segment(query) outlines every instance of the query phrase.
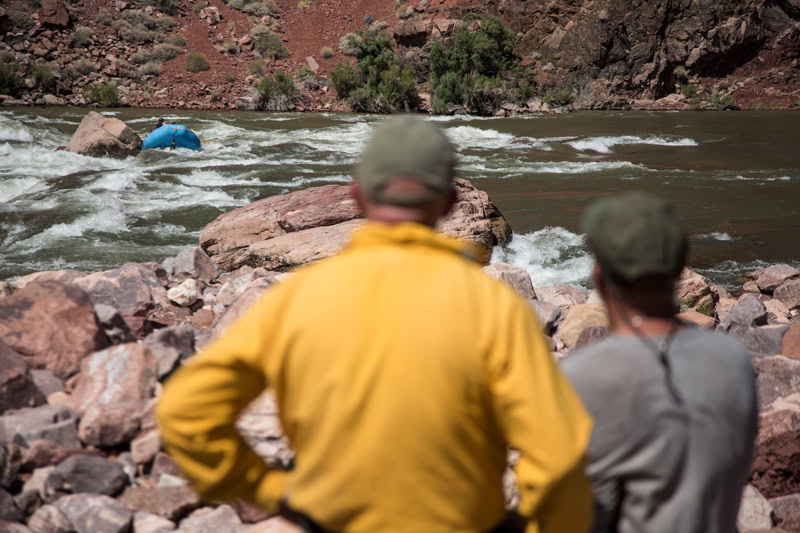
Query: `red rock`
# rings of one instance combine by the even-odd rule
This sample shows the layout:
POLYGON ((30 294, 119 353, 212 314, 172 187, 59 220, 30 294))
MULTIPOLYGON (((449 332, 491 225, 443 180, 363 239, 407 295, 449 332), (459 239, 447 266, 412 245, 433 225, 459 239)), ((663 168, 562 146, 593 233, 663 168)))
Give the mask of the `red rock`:
POLYGON ((118 310, 124 315, 145 316, 146 312, 165 299, 166 294, 156 274, 157 265, 130 263, 116 269, 92 274, 76 280, 74 284, 87 292, 95 304, 103 304, 108 305, 118 310))
POLYGON ((129 533, 132 515, 121 503, 108 496, 93 494, 75 494, 60 499, 54 504, 69 520, 78 533, 129 533))
POLYGON ((27 285, 34 282, 53 281, 70 284, 76 280, 87 275, 86 273, 75 270, 58 270, 56 271, 46 271, 33 273, 19 278, 15 283, 18 289, 22 289, 27 285))
POLYGON ((774 291, 774 297, 780 301, 789 309, 800 309, 800 280, 789 280, 784 283, 774 291))
POLYGON ((484 272, 493 278, 504 281, 509 285, 522 297, 527 300, 536 299, 536 295, 531 280, 530 275, 523 269, 514 265, 500 262, 492 264, 483 268, 484 272))
POLYGON ((562 342, 569 348, 575 347, 581 335, 587 328, 594 327, 608 327, 608 316, 604 305, 596 304, 579 304, 572 307, 569 311, 564 321, 558 328, 558 335, 562 342))
POLYGON ((108 341, 97 321, 93 305, 88 295, 80 288, 54 281, 31 284, 10 296, 0 299, 0 338, 24 358, 32 368, 48 370, 64 379, 77 371, 83 358, 92 352, 108 346, 108 341))
POLYGON ((795 359, 800 359, 800 323, 794 323, 785 334, 783 338, 781 354, 795 359))
POLYGON ((40 22, 43 24, 65 27, 69 26, 70 17, 63 0, 43 0, 39 13, 40 22))
POLYGON ((715 325, 715 320, 714 318, 695 311, 687 311, 677 315, 677 318, 683 321, 694 324, 706 329, 712 329, 715 325))
POLYGON ((68 146, 69 151, 83 155, 100 156, 126 157, 130 155, 136 155, 141 151, 142 141, 138 134, 118 119, 111 117, 105 117, 97 112, 91 111, 84 117, 75 133, 70 140, 68 146))
POLYGON ((557 306, 562 309, 566 309, 576 305, 586 303, 588 296, 582 291, 570 285, 562 284, 558 285, 534 288, 537 299, 557 306))
POLYGON ((575 349, 578 349, 586 347, 601 341, 607 337, 610 332, 608 326, 590 326, 582 331, 577 340, 575 345, 575 349))
POLYGON ((36 385, 25 361, 22 357, 0 340, 0 414, 8 410, 41 405, 46 402, 46 398, 36 385))
POLYGON ((676 299, 679 304, 681 312, 690 310, 694 310, 712 317, 718 298, 717 294, 714 290, 714 286, 709 279, 685 267, 675 287, 675 295, 676 299))
POLYGON ((771 293, 781 285, 788 280, 800 277, 800 271, 786 264, 780 264, 768 267, 757 277, 756 282, 759 288, 764 292, 771 293))
POLYGON ((194 510, 201 506, 201 501, 197 493, 190 486, 162 487, 138 487, 134 486, 127 488, 119 498, 119 502, 133 512, 145 512, 159 516, 175 522, 180 520, 194 510))

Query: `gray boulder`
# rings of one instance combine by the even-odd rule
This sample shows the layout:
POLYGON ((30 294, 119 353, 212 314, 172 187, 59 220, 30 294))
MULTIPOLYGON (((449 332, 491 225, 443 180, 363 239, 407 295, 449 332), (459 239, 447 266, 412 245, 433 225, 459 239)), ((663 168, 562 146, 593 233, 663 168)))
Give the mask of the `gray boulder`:
POLYGON ((45 484, 45 494, 53 501, 61 495, 87 493, 108 495, 113 496, 121 492, 128 481, 122 466, 117 462, 100 457, 85 455, 74 455, 62 461, 49 475, 45 484))
POLYGON ((201 247, 188 247, 178 254, 172 263, 172 276, 179 279, 183 279, 190 278, 200 280, 207 283, 216 278, 218 274, 218 270, 216 265, 201 247))
POLYGON ((158 329, 146 337, 143 342, 151 351, 157 362, 158 379, 163 380, 175 369, 179 362, 191 356, 195 351, 195 330, 191 325, 183 324, 176 326, 158 329))
POLYGON ((783 338, 789 328, 789 324, 776 324, 757 327, 753 327, 737 324, 732 324, 729 329, 729 333, 738 339, 752 354, 762 356, 777 355, 781 354, 783 338))
POLYGON ((755 281, 762 292, 770 294, 785 282, 791 279, 795 279, 800 277, 800 271, 786 264, 781 264, 777 265, 773 265, 763 270, 755 281))
POLYGON ((78 154, 96 157, 102 156, 125 157, 138 154, 141 150, 143 140, 121 120, 111 117, 106 117, 97 112, 91 111, 83 119, 68 145, 68 150, 78 154))
MULTIPOLYGON (((69 520, 77 533, 130 533, 132 519, 132 513, 121 504, 109 496, 93 494, 76 494, 61 498, 54 504, 69 520)), ((222 533, 220 529, 217 533, 222 533)))
POLYGON ((745 294, 738 302, 725 316, 719 325, 718 330, 729 331, 734 324, 746 327, 755 327, 767 324, 768 314, 765 306, 754 294, 745 294))
POLYGON ((158 289, 165 292, 153 268, 148 265, 130 263, 116 269, 92 274, 76 280, 74 284, 87 292, 94 304, 103 304, 113 307, 125 315, 145 316, 146 312, 156 305, 158 289))
POLYGON ((774 291, 774 297, 785 305, 789 309, 800 309, 800 280, 789 280, 784 283, 774 291))
POLYGON ((94 307, 99 322, 104 332, 111 343, 115 345, 133 342, 136 342, 136 338, 125 320, 121 314, 116 308, 106 304, 98 303, 94 307))
POLYGON ((0 340, 0 414, 8 410, 26 407, 34 407, 46 403, 46 398, 37 386, 23 357, 0 340))
POLYGON ((13 497, 9 492, 2 488, 0 488, 0 520, 5 520, 13 522, 21 522, 24 518, 24 514, 17 506, 13 497))
POLYGON ((39 407, 22 409, 8 413, 0 418, 0 441, 10 441, 28 447, 35 441, 41 439, 54 441, 66 448, 81 448, 77 433, 77 413, 65 405, 45 405, 39 407))
POLYGON ((75 530, 67 516, 54 505, 44 505, 34 512, 32 516, 28 519, 28 527, 35 533, 75 533, 75 530))

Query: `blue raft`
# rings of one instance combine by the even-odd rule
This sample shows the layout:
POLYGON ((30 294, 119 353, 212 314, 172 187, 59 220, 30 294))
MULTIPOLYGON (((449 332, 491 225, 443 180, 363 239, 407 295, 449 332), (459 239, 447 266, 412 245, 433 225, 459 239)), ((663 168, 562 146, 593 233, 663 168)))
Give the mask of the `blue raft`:
POLYGON ((165 124, 152 131, 143 141, 142 150, 158 148, 186 148, 198 151, 202 151, 201 141, 194 132, 182 125, 170 124, 165 124))

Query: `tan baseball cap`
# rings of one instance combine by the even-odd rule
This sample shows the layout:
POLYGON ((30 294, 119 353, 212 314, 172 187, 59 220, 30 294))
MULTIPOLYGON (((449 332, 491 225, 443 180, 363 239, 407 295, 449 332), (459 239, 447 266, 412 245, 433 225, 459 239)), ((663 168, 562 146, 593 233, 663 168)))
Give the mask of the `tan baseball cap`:
POLYGON ((451 193, 455 162, 455 150, 441 128, 415 117, 405 116, 387 120, 378 127, 367 144, 355 171, 355 178, 368 198, 378 203, 403 206, 415 206, 424 204, 451 193), (386 186, 393 180, 400 177, 412 178, 427 186, 428 192, 411 196, 388 195, 385 191, 386 186))

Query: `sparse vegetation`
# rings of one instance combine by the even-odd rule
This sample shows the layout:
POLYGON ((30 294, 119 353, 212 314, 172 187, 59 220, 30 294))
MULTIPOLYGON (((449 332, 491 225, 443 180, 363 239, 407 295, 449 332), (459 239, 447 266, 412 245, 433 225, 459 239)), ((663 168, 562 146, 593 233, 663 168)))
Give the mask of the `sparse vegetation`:
POLYGON ((9 10, 7 13, 12 24, 15 27, 22 30, 27 30, 31 28, 35 25, 35 21, 27 12, 15 10, 9 10))
POLYGON ((694 84, 684 84, 681 88, 681 92, 684 97, 688 102, 692 104, 696 104, 699 100, 697 88, 694 84))
POLYGON ((201 11, 207 7, 209 5, 205 2, 197 2, 193 7, 192 9, 195 14, 199 13, 201 11))
POLYGON ((312 0, 300 0, 297 5, 299 9, 304 9, 308 8, 312 4, 312 0))
POLYGON ((170 44, 157 44, 154 48, 151 54, 152 59, 161 62, 167 62, 179 56, 184 51, 180 48, 170 44))
POLYGON ((189 54, 186 60, 186 71, 194 73, 211 70, 206 58, 204 54, 196 52, 192 52, 194 53, 189 54))
POLYGON ((320 54, 322 58, 328 59, 334 57, 335 53, 333 49, 331 47, 325 46, 320 49, 320 54))
POLYGON ((268 111, 285 111, 291 109, 297 96, 297 90, 293 78, 282 71, 277 71, 274 77, 266 77, 260 80, 255 88, 255 92, 254 105, 257 110, 268 111))
POLYGON ((139 69, 139 74, 142 76, 160 76, 161 72, 161 63, 156 61, 152 61, 142 65, 139 69))
POLYGON ((222 47, 225 54, 232 55, 236 55, 240 52, 238 45, 231 40, 227 38, 223 43, 222 47))
POLYGON ((112 107, 118 105, 119 101, 119 95, 117 87, 113 82, 95 82, 84 87, 83 91, 85 96, 89 102, 98 104, 102 107, 112 107))
POLYGON ((57 67, 46 63, 41 63, 32 67, 30 75, 35 85, 43 91, 48 92, 55 88, 57 80, 56 79, 57 67))
POLYGON ((386 32, 358 31, 357 38, 349 41, 354 44, 359 43, 356 55, 358 61, 355 69, 346 61, 340 61, 330 76, 339 97, 346 98, 352 110, 358 112, 389 113, 403 111, 412 111, 420 107, 413 72, 409 69, 400 67, 394 52, 393 42, 386 32))
POLYGON ((568 105, 573 102, 574 98, 572 91, 569 87, 551 87, 546 89, 543 95, 543 100, 546 104, 559 107, 568 105))
POLYGON ((225 78, 228 83, 232 83, 235 81, 235 77, 234 75, 230 73, 226 73, 225 76, 225 78))
POLYGON ((127 10, 122 12, 122 19, 133 27, 139 27, 147 30, 166 31, 174 26, 174 20, 168 16, 153 17, 142 10, 127 10))
POLYGON ((0 94, 3 94, 15 97, 19 96, 20 92, 22 88, 22 84, 18 74, 19 68, 18 62, 14 59, 13 54, 4 54, 0 55, 0 94))
POLYGON ((269 31, 267 33, 261 34, 257 37, 253 37, 254 47, 255 51, 263 58, 282 59, 288 57, 288 51, 285 45, 279 36, 273 32, 269 31))
POLYGON ((92 41, 93 32, 90 27, 82 26, 77 26, 70 36, 71 43, 74 48, 85 48, 89 46, 92 41))
POLYGON ((114 20, 113 16, 108 9, 104 8, 100 8, 98 11, 97 18, 98 23, 109 27, 113 24, 114 20))
POLYGON ((147 0, 147 3, 151 6, 166 14, 170 15, 174 15, 178 14, 178 10, 180 6, 180 0, 147 0))
POLYGON ((306 78, 314 78, 317 76, 312 69, 308 65, 303 65, 298 69, 297 76, 298 79, 302 80, 306 78))
POLYGON ((116 21, 112 27, 115 26, 122 40, 129 43, 144 44, 155 42, 160 39, 160 34, 154 31, 150 31, 141 25, 133 26, 128 22, 119 20, 121 21, 116 21))
POLYGON ((87 75, 97 71, 97 65, 91 61, 85 58, 80 58, 72 63, 72 67, 81 75, 87 75))
POLYGON ((248 63, 248 72, 250 75, 254 75, 259 77, 263 77, 266 71, 265 65, 263 61, 259 60, 253 60, 248 63))
POLYGON ((728 93, 724 93, 714 90, 709 98, 709 102, 716 107, 723 108, 735 105, 732 94, 728 93))
POLYGON ((230 0, 228 6, 232 8, 256 17, 263 17, 278 13, 278 8, 274 0, 230 0))
POLYGON ((185 36, 181 33, 171 35, 167 40, 167 43, 171 44, 175 46, 186 46, 187 42, 185 36))
POLYGON ((121 78, 134 79, 139 78, 139 69, 127 61, 121 59, 118 64, 118 74, 121 78))
POLYGON ((508 98, 504 90, 504 84, 500 74, 513 69, 517 58, 513 51, 516 40, 515 34, 506 28, 498 18, 491 17, 482 21, 480 29, 474 32, 463 25, 454 32, 452 44, 446 48, 440 40, 433 44, 430 55, 430 80, 434 95, 432 109, 433 113, 447 113, 452 106, 464 106, 469 112, 484 115, 491 115, 502 102, 508 98))

